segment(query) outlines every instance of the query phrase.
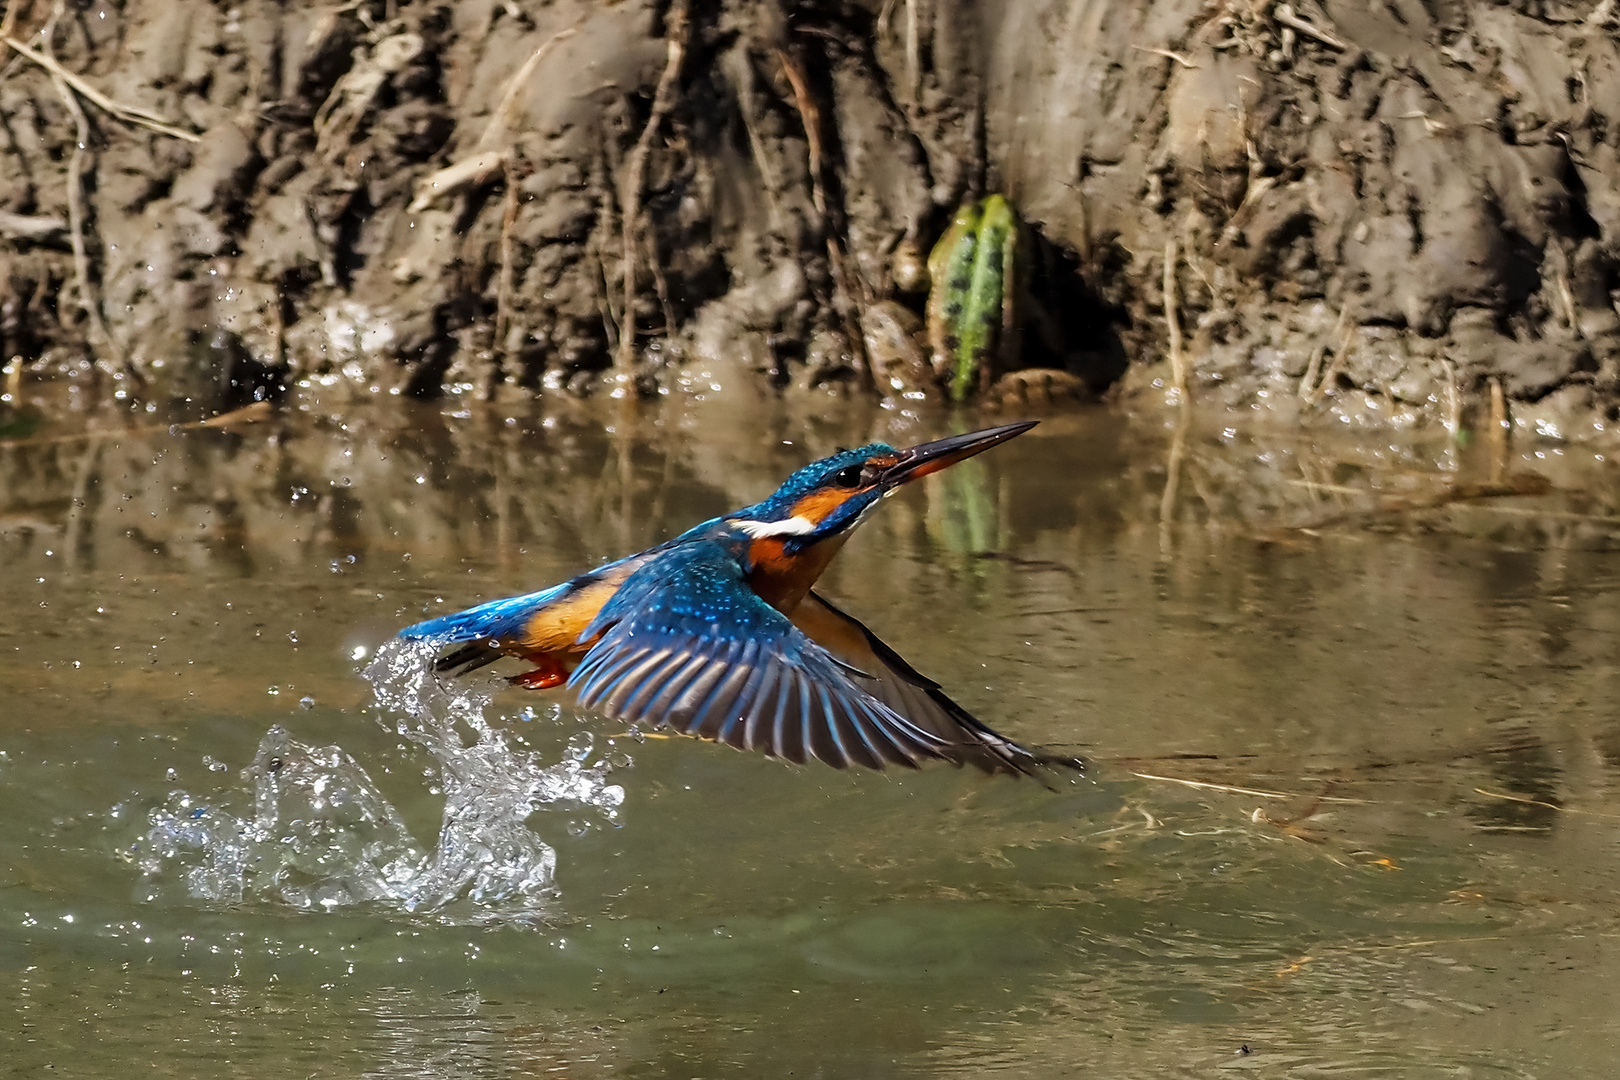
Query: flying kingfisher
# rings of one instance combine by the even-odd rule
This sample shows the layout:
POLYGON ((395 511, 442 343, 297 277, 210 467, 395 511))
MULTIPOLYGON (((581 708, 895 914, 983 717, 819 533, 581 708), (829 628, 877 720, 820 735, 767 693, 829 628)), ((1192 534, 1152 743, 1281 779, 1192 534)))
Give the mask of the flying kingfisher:
POLYGON ((1084 767, 1082 760, 1029 749, 1000 735, 972 716, 862 624, 813 591, 814 584, 858 525, 900 484, 931 474, 1029 430, 1035 422, 1019 422, 900 449, 880 442, 840 452, 799 469, 764 501, 705 522, 666 542, 540 591, 491 602, 407 627, 397 637, 444 648, 436 669, 459 676, 508 655, 535 665, 510 681, 529 688, 572 687, 581 706, 630 723, 656 726, 801 763, 813 757, 836 767, 917 767, 929 758, 971 764, 991 773, 1036 774, 1040 766, 1084 767))

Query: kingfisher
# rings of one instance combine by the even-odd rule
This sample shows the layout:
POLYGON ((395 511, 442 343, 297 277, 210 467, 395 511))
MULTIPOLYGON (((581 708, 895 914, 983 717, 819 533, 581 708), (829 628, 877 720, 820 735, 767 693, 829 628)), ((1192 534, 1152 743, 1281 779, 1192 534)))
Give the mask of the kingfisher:
POLYGON ((396 637, 436 648, 435 669, 455 678, 508 656, 534 665, 509 681, 531 689, 571 687, 582 707, 634 725, 663 728, 802 764, 813 758, 839 768, 917 767, 932 759, 976 766, 988 773, 1043 776, 1049 767, 1085 768, 1082 760, 1022 746, 979 721, 862 624, 815 591, 815 583, 861 522, 897 488, 996 446, 1036 426, 1024 421, 898 449, 880 441, 835 454, 798 469, 766 500, 704 522, 653 548, 603 565, 550 588, 486 603, 404 628, 396 637))

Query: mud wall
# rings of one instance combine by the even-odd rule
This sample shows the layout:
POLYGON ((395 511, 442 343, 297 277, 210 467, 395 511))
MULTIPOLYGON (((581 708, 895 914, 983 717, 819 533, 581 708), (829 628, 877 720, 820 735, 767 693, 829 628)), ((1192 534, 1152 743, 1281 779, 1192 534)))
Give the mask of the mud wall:
POLYGON ((1512 409, 1566 435, 1599 431, 1615 398, 1620 210, 1620 60, 1613 3, 1122 2, 915 0, 824 2, 505 0, 118 4, 11 0, 0 86, 0 350, 39 375, 98 375, 98 394, 261 396, 297 379, 373 392, 583 393, 601 385, 704 392, 741 381, 883 392, 908 357, 905 333, 882 333, 883 301, 918 310, 914 266, 963 197, 1004 189, 1038 229, 1037 288, 1057 319, 1030 359, 1108 387, 1296 417, 1322 412, 1378 427, 1512 409))

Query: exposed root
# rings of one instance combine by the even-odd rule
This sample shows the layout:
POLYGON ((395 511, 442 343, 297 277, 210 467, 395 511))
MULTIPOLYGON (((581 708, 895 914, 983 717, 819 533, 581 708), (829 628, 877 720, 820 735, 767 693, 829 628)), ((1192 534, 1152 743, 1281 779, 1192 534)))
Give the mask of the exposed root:
POLYGON ((1137 45, 1131 47, 1136 51, 1168 58, 1186 69, 1197 70, 1200 66, 1181 54, 1167 49, 1137 45))
POLYGON ((796 59, 784 49, 776 49, 775 54, 793 90, 795 101, 807 139, 812 201, 819 217, 834 288, 833 307, 840 317, 845 339, 857 372, 864 386, 869 389, 875 385, 875 377, 864 351, 864 336, 860 330, 862 317, 872 298, 867 292, 865 279, 849 272, 839 229, 835 227, 826 192, 825 172, 826 160, 821 111, 810 88, 805 72, 796 59))
POLYGON ((90 324, 90 342, 93 350, 118 370, 123 370, 122 361, 114 361, 112 341, 102 317, 98 292, 93 286, 85 237, 84 179, 87 150, 91 134, 87 118, 67 80, 53 71, 52 81, 76 125, 76 138, 68 169, 67 186, 70 238, 77 296, 90 324))
POLYGON ((35 63, 50 73, 54 80, 60 80, 90 102, 121 121, 147 128, 158 133, 192 143, 201 142, 201 136, 169 123, 161 117, 143 109, 118 102, 97 90, 81 77, 68 70, 53 57, 36 51, 8 35, 0 39, 19 55, 35 63))
POLYGON ((410 213, 419 213, 440 201, 459 194, 466 189, 481 187, 505 166, 511 154, 508 149, 483 151, 461 159, 418 180, 415 186, 413 199, 406 209, 410 213))
POLYGON ((675 0, 667 16, 667 55, 665 67, 656 88, 648 119, 627 161, 622 180, 621 208, 622 294, 621 325, 615 366, 619 380, 624 383, 632 375, 635 356, 636 234, 640 224, 645 167, 653 143, 665 118, 675 105, 675 92, 686 50, 686 40, 689 29, 689 0, 675 0))
POLYGON ((516 173, 509 159, 504 162, 505 190, 502 223, 499 244, 500 265, 497 280, 497 292, 492 349, 506 367, 510 357, 510 351, 507 346, 507 338, 510 332, 510 300, 513 288, 514 258, 512 236, 518 212, 518 190, 516 173))
POLYGON ((575 35, 579 27, 577 23, 552 35, 538 47, 507 81, 498 103, 477 142, 473 153, 427 175, 417 181, 408 212, 421 212, 435 203, 488 183, 508 162, 512 154, 511 128, 517 110, 520 92, 528 83, 541 63, 559 43, 575 35))
POLYGON ((1273 10, 1272 17, 1280 24, 1337 51, 1345 51, 1348 45, 1329 32, 1298 16, 1289 3, 1280 3, 1273 10))
POLYGON ((1166 241, 1163 276, 1163 304, 1168 334, 1168 357, 1171 369, 1173 386, 1183 397, 1186 393, 1187 383, 1184 367, 1176 275, 1179 262, 1179 252, 1176 240, 1172 237, 1166 241))
POLYGON ((541 62, 557 45, 575 35, 584 20, 582 16, 578 23, 554 34, 539 46, 508 80, 500 99, 477 143, 477 150, 484 151, 507 146, 510 142, 511 125, 516 113, 519 93, 531 78, 541 62))

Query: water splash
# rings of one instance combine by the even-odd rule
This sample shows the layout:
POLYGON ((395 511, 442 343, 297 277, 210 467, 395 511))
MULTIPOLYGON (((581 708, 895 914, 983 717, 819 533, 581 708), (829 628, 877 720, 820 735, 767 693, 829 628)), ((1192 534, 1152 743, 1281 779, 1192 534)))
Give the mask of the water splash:
POLYGON ((588 731, 572 736, 562 761, 545 767, 533 753, 515 750, 504 732, 490 726, 484 712, 502 683, 492 677, 445 687, 432 673, 432 649, 390 642, 363 673, 375 688, 378 720, 435 757, 445 802, 437 844, 429 849, 415 841, 398 812, 358 762, 338 746, 315 747, 299 742, 280 726, 270 728, 241 778, 249 787, 203 799, 180 790, 149 814, 150 827, 135 854, 152 900, 181 884, 192 899, 229 903, 262 898, 309 910, 329 910, 359 903, 379 903, 459 922, 504 921, 542 915, 555 898, 556 852, 528 822, 537 811, 563 811, 572 831, 591 819, 614 822, 625 792, 606 780, 611 767, 606 758, 587 765, 595 745, 588 731), (232 809, 251 795, 251 808, 232 809))

